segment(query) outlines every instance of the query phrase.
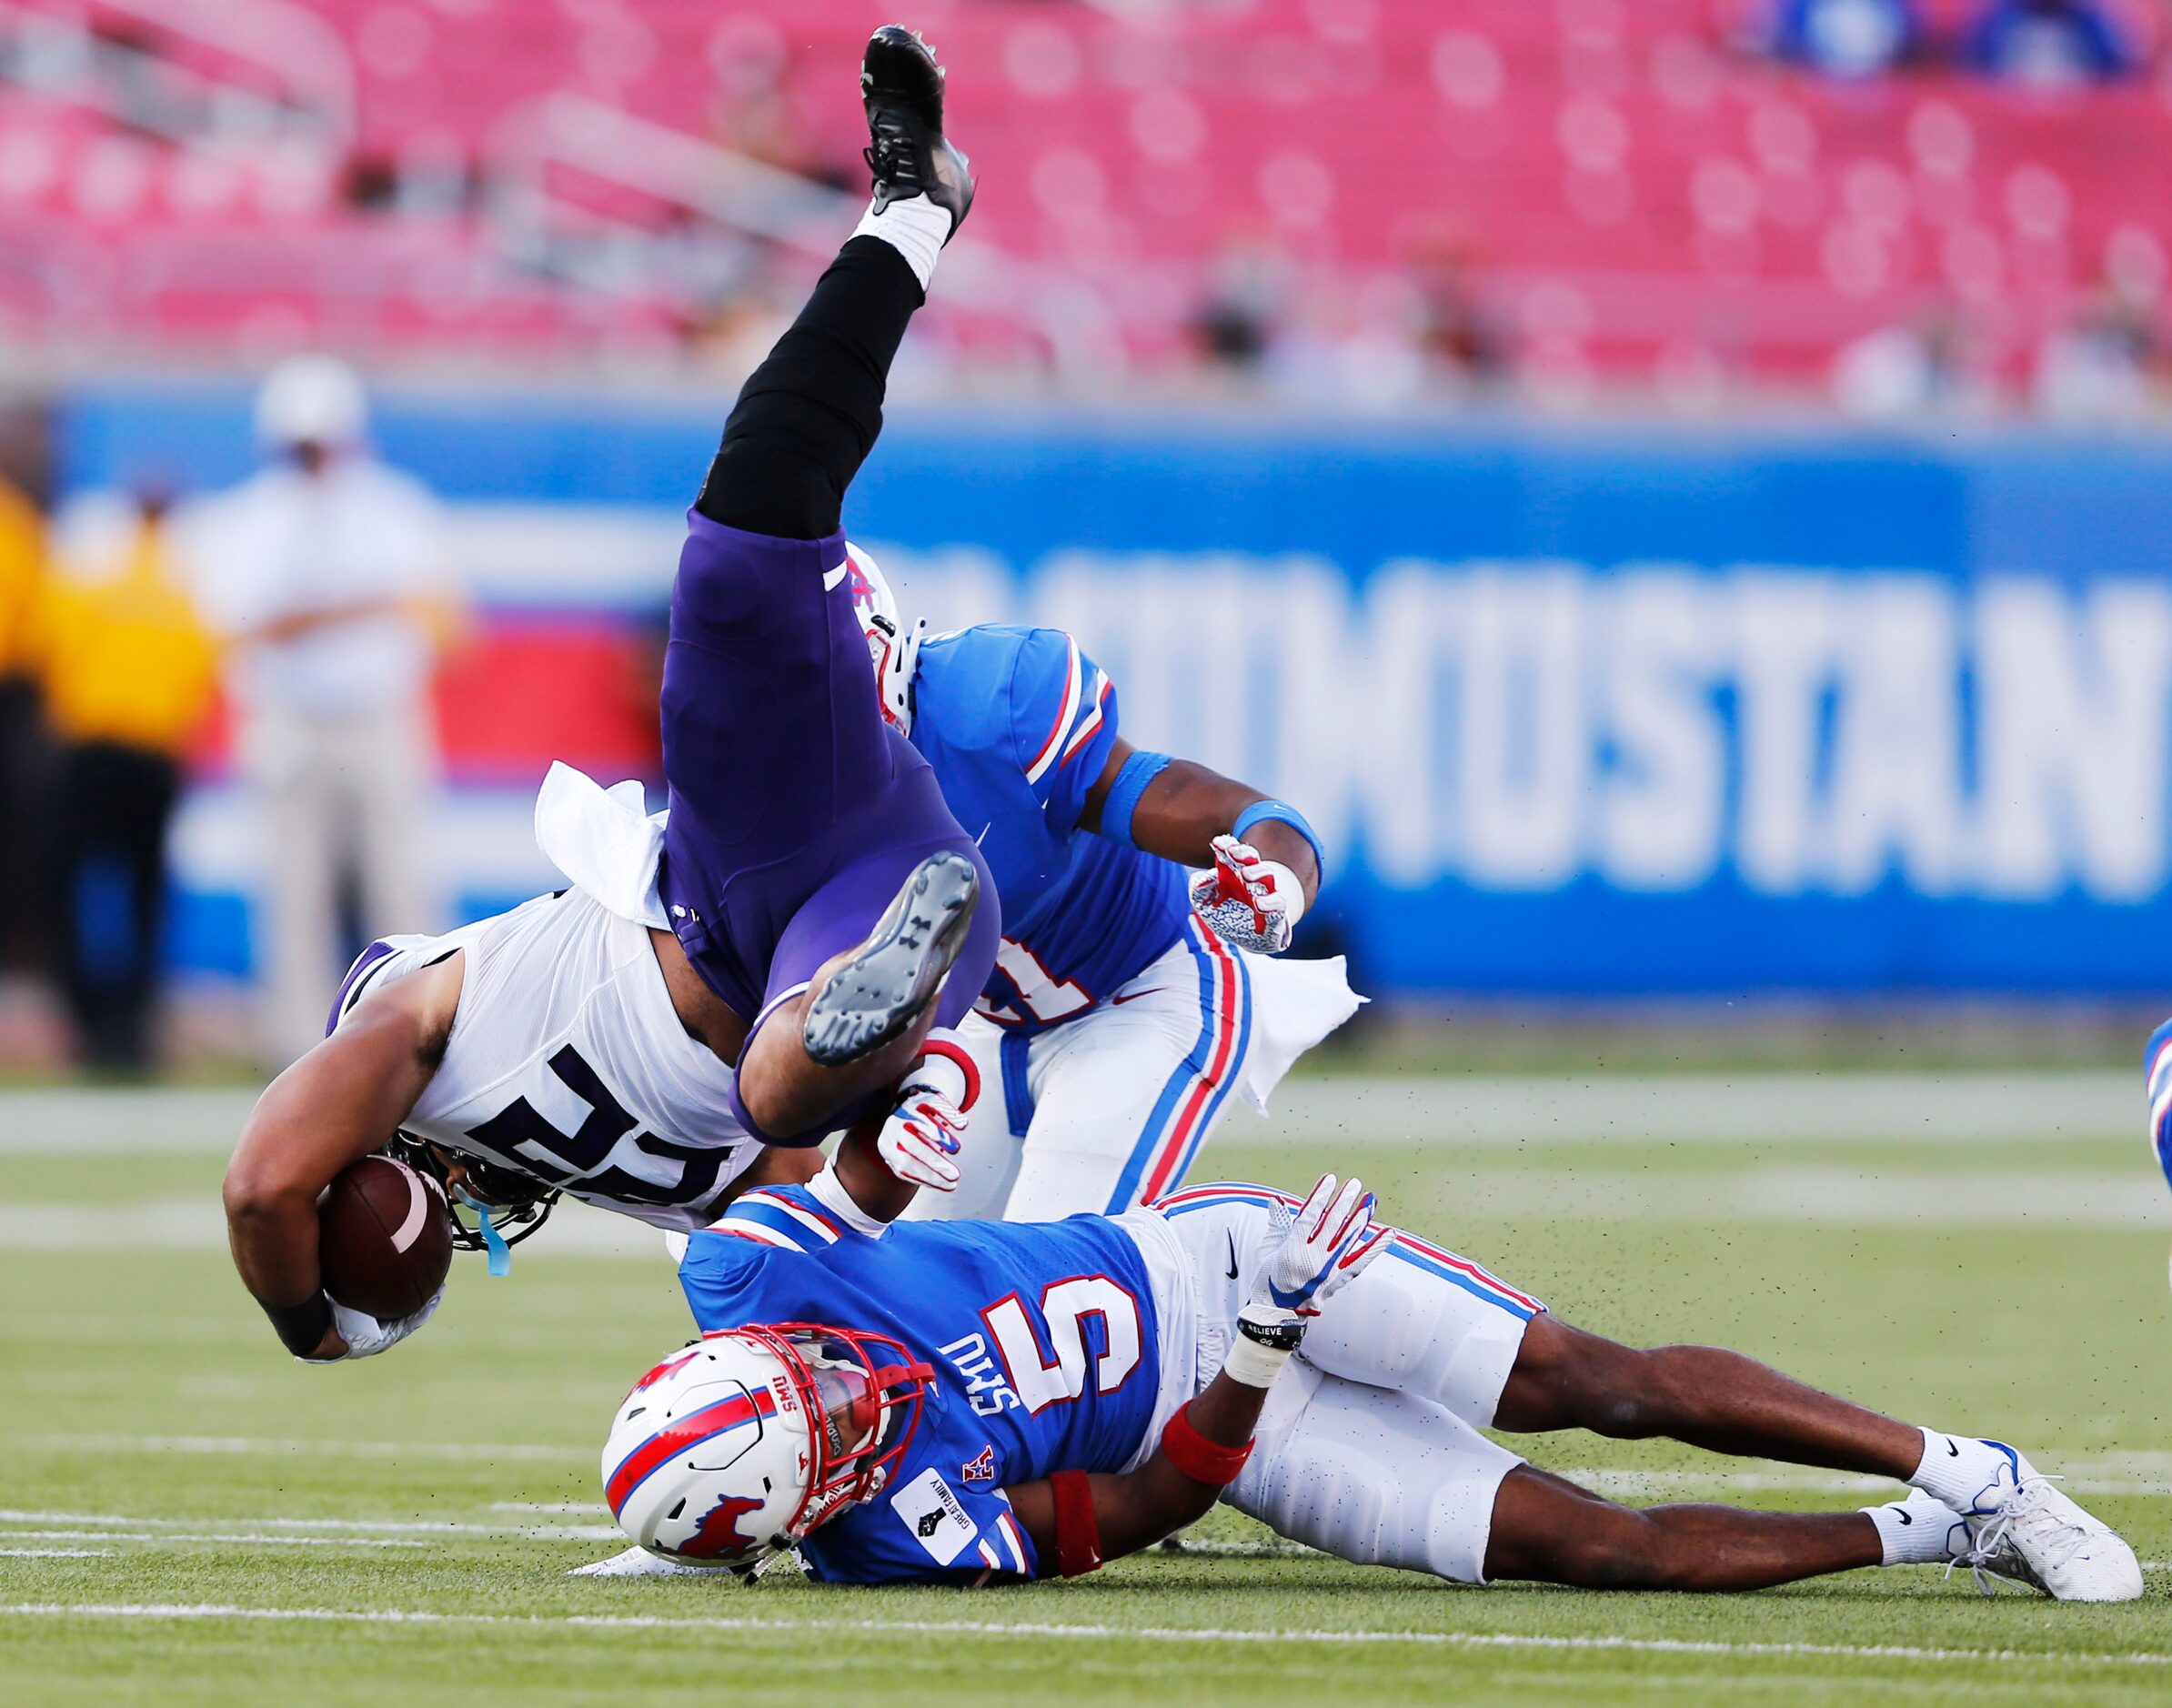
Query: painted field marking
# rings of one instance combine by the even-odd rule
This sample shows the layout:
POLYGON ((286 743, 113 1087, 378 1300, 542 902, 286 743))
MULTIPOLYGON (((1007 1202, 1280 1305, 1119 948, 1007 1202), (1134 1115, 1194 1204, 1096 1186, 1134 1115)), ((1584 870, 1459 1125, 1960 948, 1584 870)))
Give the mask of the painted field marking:
MULTIPOLYGON (((1460 1169, 1455 1192, 1460 1223, 1543 1218, 1580 1222, 1741 1222, 1912 1228, 2172 1229, 2172 1201, 2150 1188, 2140 1169, 1976 1168, 1959 1175, 1917 1165, 1815 1166, 1793 1162, 1782 1151, 1747 1168, 1684 1168, 1658 1172, 1611 1168, 1518 1169, 1493 1164, 1460 1169)), ((215 1201, 154 1201, 134 1205, 27 1201, 0 1204, 0 1252, 224 1251, 226 1226, 215 1201)), ((591 1210, 553 1223, 543 1250, 555 1258, 664 1262, 661 1237, 645 1223, 591 1210)), ((1212 1152, 1196 1182, 1214 1177, 1212 1152)))
POLYGON ((0 1547, 0 1557, 20 1558, 111 1558, 114 1551, 74 1548, 15 1548, 0 1547))
MULTIPOLYGON (((624 1540, 615 1524, 498 1524, 445 1521, 304 1519, 283 1517, 165 1518, 0 1509, 0 1527, 48 1524, 92 1527, 69 1533, 125 1541, 135 1532, 146 1532, 146 1541, 171 1531, 225 1525, 246 1526, 254 1531, 290 1532, 264 1538, 280 1543, 339 1542, 350 1532, 407 1538, 399 1545, 425 1546, 431 1538, 491 1537, 553 1541, 624 1540)), ((25 1535, 55 1535, 60 1532, 0 1528, 0 1540, 25 1535)))
POLYGON ((1801 1657, 1943 1663, 2037 1663, 2056 1666, 2159 1667, 2172 1664, 2172 1652, 2138 1651, 2094 1653, 1889 1644, 1864 1645, 1675 1639, 1364 1630, 1189 1628, 994 1622, 710 1617, 692 1618, 649 1615, 448 1613, 431 1611, 273 1608, 204 1603, 0 1603, 0 1617, 62 1617, 131 1620, 232 1620, 369 1624, 468 1626, 529 1629, 835 1633, 1045 1638, 1114 1642, 1352 1645, 1409 1644, 1453 1648, 1784 1658, 1801 1657))
MULTIPOLYGON (((1446 1133, 1458 1143, 1714 1141, 1772 1143, 1886 1138, 1963 1142, 2122 1138, 2140 1132, 2145 1105, 2139 1074, 2095 1070, 1902 1072, 1782 1072, 1361 1075, 1292 1079, 1282 1087, 1266 1126, 1229 1134, 1232 1140, 1321 1147, 1349 1143, 1409 1144, 1446 1133)), ((146 1090, 15 1090, 0 1092, 0 1155, 72 1157, 226 1152, 247 1115, 256 1093, 246 1089, 154 1089, 146 1090)))
POLYGON ((428 1442, 397 1442, 190 1435, 72 1434, 26 1435, 16 1439, 51 1449, 80 1449, 85 1452, 167 1453, 186 1455, 250 1456, 284 1452, 301 1454, 397 1459, 411 1458, 493 1462, 500 1460, 560 1462, 568 1460, 593 1460, 593 1449, 584 1446, 428 1442))
POLYGON ((489 1510, 500 1512, 515 1512, 546 1513, 602 1515, 609 1510, 603 1502, 577 1501, 542 1502, 499 1501, 489 1503, 489 1510))
POLYGON ((259 1546, 337 1546, 388 1549, 425 1549, 429 1543, 419 1539, 310 1535, 277 1535, 261 1532, 93 1529, 33 1528, 0 1532, 9 1538, 58 1541, 95 1541, 137 1543, 164 1542, 242 1544, 259 1546))

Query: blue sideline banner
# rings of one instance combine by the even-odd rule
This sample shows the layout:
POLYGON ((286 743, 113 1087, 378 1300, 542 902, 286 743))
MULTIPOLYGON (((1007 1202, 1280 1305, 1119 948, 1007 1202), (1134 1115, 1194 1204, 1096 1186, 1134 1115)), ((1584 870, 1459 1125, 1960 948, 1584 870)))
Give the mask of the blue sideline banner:
MULTIPOLYGON (((1380 992, 1609 995, 2156 992, 2172 929, 2167 823, 2172 754, 2172 444, 1996 436, 1956 442, 1729 429, 1307 428, 1299 424, 1097 422, 1013 417, 896 420, 853 491, 847 520, 939 627, 988 619, 1060 624, 1114 675, 1128 735, 1246 776, 1302 805, 1334 852, 1332 906, 1368 986, 1380 992)), ((700 479, 722 410, 407 398, 384 407, 379 442, 452 504, 466 561, 486 603, 578 608, 653 605, 668 586, 674 516, 700 479)), ((65 480, 83 491, 155 471, 203 489, 247 472, 246 400, 238 391, 90 392, 68 411, 65 480)))

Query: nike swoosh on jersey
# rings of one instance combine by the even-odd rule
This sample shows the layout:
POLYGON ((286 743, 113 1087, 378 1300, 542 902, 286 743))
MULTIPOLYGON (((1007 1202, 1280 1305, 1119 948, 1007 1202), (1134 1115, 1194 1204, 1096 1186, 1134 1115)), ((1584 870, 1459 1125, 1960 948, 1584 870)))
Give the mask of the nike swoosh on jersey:
POLYGON ((1239 1272, 1233 1240, 1233 1234, 1225 1233, 1229 1249, 1229 1260, 1228 1279, 1238 1279, 1239 1272))
POLYGON ((825 591, 832 590, 840 584, 846 575, 849 568, 849 560, 824 573, 823 587, 825 591))
POLYGON ((1118 1006, 1144 997, 1161 993, 1167 988, 1154 987, 1145 990, 1136 991, 1115 996, 1111 999, 1111 1006, 1118 1006))

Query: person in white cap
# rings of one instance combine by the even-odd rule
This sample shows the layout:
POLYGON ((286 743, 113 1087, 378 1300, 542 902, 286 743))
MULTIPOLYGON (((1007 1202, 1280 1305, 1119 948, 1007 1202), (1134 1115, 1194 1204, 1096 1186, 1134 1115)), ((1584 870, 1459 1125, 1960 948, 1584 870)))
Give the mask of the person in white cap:
POLYGON ((205 505, 192 529, 208 608, 229 641, 238 769, 262 803, 264 874, 256 921, 266 1057, 281 1067, 316 1041, 351 944, 340 940, 341 901, 353 897, 362 939, 436 919, 427 834, 438 764, 427 694, 433 658, 455 605, 437 504, 417 480, 377 460, 367 447, 367 401, 360 379, 346 363, 327 355, 299 355, 283 362, 266 378, 256 402, 256 428, 267 465, 246 482, 205 505))

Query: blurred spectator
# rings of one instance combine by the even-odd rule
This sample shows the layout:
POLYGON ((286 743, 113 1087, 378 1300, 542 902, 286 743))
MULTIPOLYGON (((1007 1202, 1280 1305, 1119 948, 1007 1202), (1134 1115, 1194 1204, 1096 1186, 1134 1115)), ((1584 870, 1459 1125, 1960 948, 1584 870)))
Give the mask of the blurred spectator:
POLYGON ((1775 56, 1835 77, 1856 78, 1881 75, 1921 50, 1925 35, 1916 0, 1780 0, 1768 25, 1767 48, 1775 56))
POLYGON ((216 648, 174 565, 165 522, 169 501, 162 492, 141 493, 121 537, 95 557, 50 578, 36 628, 36 648, 49 722, 62 747, 57 809, 65 950, 63 983, 85 1058, 98 1067, 135 1071, 150 1065, 150 1018, 158 987, 166 882, 166 834, 179 791, 184 759, 200 729, 216 688, 216 648))
POLYGON ((1969 31, 1965 49, 1966 62, 1988 75, 2040 87, 2055 87, 2117 79, 2137 69, 2137 55, 2099 0, 1990 0, 1969 31))
POLYGON ((41 598, 45 566, 45 524, 40 511, 17 486, 0 477, 0 964, 15 958, 40 959, 45 941, 45 862, 42 859, 45 816, 40 802, 43 737, 30 641, 32 618, 41 598))
POLYGON ((1290 290, 1287 265, 1279 249, 1268 240, 1239 240, 1227 245, 1216 261, 1204 299, 1192 316, 1192 329, 1199 350, 1212 367, 1232 375, 1251 376, 1261 370, 1283 323, 1290 290))
POLYGON ((454 608, 438 508, 417 481, 377 461, 366 447, 367 397, 353 370, 328 356, 294 357, 269 375, 257 398, 256 427, 269 466, 205 507, 195 540, 212 615, 232 647, 229 679, 236 711, 238 769, 262 801, 267 874, 256 939, 266 1000, 265 1043, 273 1061, 289 1061, 320 1037, 340 969, 362 942, 384 934, 437 929, 431 839, 437 759, 428 695, 433 660, 454 608), (359 940, 342 942, 343 904, 353 899, 359 940))
POLYGON ((1966 327, 1958 314, 1936 309, 1912 325, 1895 326, 1869 334, 1843 347, 1834 363, 1834 401, 1845 414, 1867 421, 1891 421, 1928 415, 1980 414, 1996 401, 1992 386, 1978 364, 1966 327))
POLYGON ((2039 354, 2034 379, 2034 404, 2046 417, 2066 422, 2132 420, 2148 408, 2150 372, 2157 345, 2154 303, 2109 284, 2070 326, 2053 333, 2039 354))
POLYGON ((1433 381, 1451 390, 1484 390, 1504 379, 1512 355, 1508 330, 1472 283, 1473 249, 1467 238, 1445 229, 1423 233, 1411 246, 1410 277, 1418 303, 1417 341, 1427 357, 1433 381))

